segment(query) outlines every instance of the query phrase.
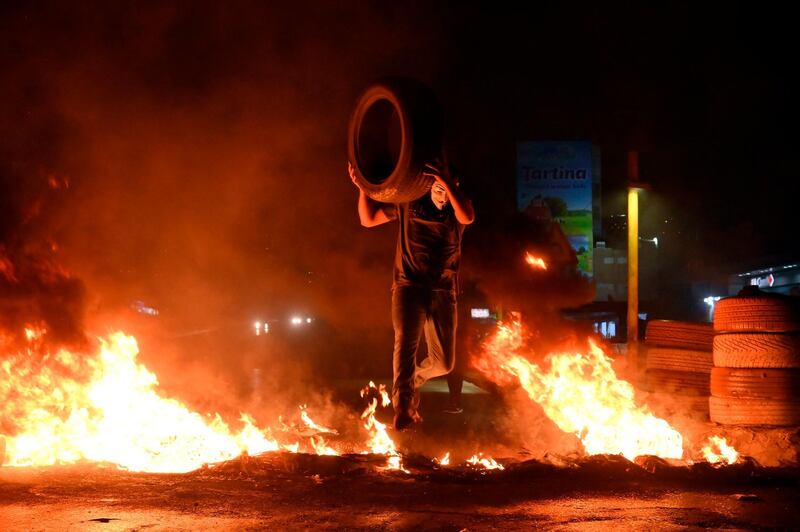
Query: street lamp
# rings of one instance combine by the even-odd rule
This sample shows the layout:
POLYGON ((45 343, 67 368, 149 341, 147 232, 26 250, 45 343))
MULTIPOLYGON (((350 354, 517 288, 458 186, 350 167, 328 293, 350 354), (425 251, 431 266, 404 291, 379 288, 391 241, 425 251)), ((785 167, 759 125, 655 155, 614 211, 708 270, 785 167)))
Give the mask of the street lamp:
POLYGON ((638 152, 631 149, 628 153, 628 210, 627 214, 628 224, 628 258, 627 262, 628 276, 628 292, 627 333, 628 351, 634 357, 638 357, 638 306, 639 292, 638 288, 639 266, 638 254, 639 232, 639 192, 649 187, 639 180, 638 152))

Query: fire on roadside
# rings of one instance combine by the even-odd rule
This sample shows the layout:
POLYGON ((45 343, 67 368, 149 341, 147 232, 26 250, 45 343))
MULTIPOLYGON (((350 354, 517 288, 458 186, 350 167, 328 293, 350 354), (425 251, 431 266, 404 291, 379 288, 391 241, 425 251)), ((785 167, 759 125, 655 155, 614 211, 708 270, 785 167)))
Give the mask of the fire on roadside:
POLYGON ((529 264, 532 268, 536 269, 547 270, 547 265, 543 258, 536 256, 529 252, 526 252, 525 256, 525 260, 527 264, 529 264))
MULTIPOLYGON (((645 406, 636 403, 633 386, 616 375, 611 360, 598 345, 589 340, 585 351, 571 351, 548 354, 543 367, 531 362, 527 331, 518 317, 508 323, 500 323, 495 333, 483 344, 483 351, 474 366, 497 383, 518 382, 531 400, 540 405, 547 416, 563 431, 574 434, 582 443, 586 454, 620 454, 631 460, 638 456, 651 455, 671 459, 683 459, 683 436, 665 420, 657 417, 645 406)), ((712 457, 722 455, 728 464, 735 451, 716 442, 718 450, 715 454, 705 454, 712 457)))

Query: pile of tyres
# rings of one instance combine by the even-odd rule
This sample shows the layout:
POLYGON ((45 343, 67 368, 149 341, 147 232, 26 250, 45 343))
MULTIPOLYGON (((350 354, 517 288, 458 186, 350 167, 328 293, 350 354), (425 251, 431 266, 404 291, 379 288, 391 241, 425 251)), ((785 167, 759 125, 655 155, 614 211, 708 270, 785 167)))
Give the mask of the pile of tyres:
POLYGON ((714 330, 711 324, 668 320, 651 320, 647 325, 645 340, 645 352, 646 360, 645 381, 648 391, 670 395, 678 399, 695 400, 685 402, 706 416, 708 412, 708 399, 710 392, 710 377, 713 367, 713 352, 714 330))
POLYGON ((798 307, 798 298, 755 291, 717 301, 714 312, 713 367, 711 371, 709 408, 711 420, 720 424, 741 425, 800 426, 800 311, 798 307))

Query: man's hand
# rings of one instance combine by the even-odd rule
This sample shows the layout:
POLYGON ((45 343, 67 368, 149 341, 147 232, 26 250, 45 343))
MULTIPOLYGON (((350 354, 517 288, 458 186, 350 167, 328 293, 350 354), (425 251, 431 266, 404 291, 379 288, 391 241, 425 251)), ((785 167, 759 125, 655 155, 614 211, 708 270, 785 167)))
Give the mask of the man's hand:
POLYGON ((350 178, 353 183, 359 190, 358 209, 359 218, 363 227, 371 227, 386 223, 396 218, 394 206, 383 204, 369 197, 364 189, 358 181, 352 164, 348 161, 347 167, 350 178))
POLYGON ((443 153, 441 158, 435 159, 432 163, 426 164, 422 175, 432 178, 444 188, 447 193, 450 202, 454 210, 456 218, 459 223, 466 225, 473 223, 475 216, 474 210, 471 201, 458 186, 458 180, 451 175, 446 155, 443 153))
POLYGON ((431 163, 425 164, 423 175, 432 178, 448 190, 457 185, 455 180, 450 173, 449 165, 447 163, 446 158, 437 158, 431 163))
POLYGON ((360 190, 362 190, 362 189, 361 185, 357 181, 354 169, 351 164, 348 160, 347 166, 349 175, 351 180, 356 187, 360 190))

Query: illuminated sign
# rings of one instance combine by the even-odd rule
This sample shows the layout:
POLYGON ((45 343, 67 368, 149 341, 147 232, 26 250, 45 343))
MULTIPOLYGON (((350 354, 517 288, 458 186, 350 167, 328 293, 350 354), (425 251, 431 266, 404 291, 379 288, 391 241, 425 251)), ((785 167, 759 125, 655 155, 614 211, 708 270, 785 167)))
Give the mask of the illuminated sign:
POLYGON ((593 221, 593 157, 591 141, 549 141, 545 142, 520 142, 517 146, 517 209, 523 213, 530 208, 537 208, 540 203, 546 204, 553 219, 559 223, 578 259, 578 268, 586 274, 592 275, 593 221))

